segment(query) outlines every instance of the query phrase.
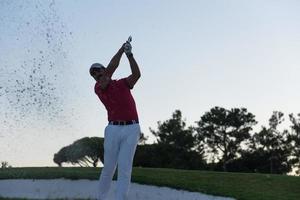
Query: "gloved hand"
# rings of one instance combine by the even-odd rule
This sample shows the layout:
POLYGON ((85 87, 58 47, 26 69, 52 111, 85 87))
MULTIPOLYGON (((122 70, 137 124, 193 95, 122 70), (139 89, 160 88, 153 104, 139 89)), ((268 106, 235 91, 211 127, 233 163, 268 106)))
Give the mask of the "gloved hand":
POLYGON ((132 47, 130 43, 128 42, 127 41, 124 45, 124 51, 127 56, 132 55, 132 47))

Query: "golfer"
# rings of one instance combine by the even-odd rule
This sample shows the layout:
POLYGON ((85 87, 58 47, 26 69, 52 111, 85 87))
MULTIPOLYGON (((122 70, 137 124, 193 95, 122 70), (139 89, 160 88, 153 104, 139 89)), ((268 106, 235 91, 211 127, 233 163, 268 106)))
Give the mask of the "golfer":
POLYGON ((106 200, 109 192, 116 166, 118 166, 118 175, 116 191, 116 200, 126 200, 128 195, 131 178, 133 158, 135 153, 136 147, 141 134, 137 111, 134 99, 130 91, 134 86, 140 77, 140 71, 137 63, 133 57, 131 44, 127 40, 113 57, 107 67, 105 67, 101 64, 95 62, 90 68, 90 74, 96 81, 95 88, 95 92, 98 96, 100 100, 104 105, 107 111, 108 117, 108 124, 105 129, 104 136, 104 165, 99 180, 99 189, 98 200, 106 200), (124 52, 128 58, 131 70, 131 74, 127 78, 123 78, 119 80, 111 80, 113 74, 119 65, 120 60, 124 52))

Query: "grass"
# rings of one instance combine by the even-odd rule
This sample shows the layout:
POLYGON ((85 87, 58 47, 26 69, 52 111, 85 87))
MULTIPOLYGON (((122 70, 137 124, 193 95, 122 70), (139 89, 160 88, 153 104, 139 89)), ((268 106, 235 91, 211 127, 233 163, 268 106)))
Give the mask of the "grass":
MULTIPOLYGON (((134 168, 132 175, 132 182, 143 184, 172 187, 173 188, 221 196, 233 197, 238 200, 300 200, 300 177, 294 177, 282 175, 259 174, 243 173, 232 173, 214 172, 191 170, 161 169, 156 168, 134 168)), ((72 167, 68 168, 48 167, 32 167, 28 168, 16 168, 0 169, 0 179, 52 179, 56 178, 77 179, 85 179, 98 180, 100 173, 100 168, 88 168, 72 167)))

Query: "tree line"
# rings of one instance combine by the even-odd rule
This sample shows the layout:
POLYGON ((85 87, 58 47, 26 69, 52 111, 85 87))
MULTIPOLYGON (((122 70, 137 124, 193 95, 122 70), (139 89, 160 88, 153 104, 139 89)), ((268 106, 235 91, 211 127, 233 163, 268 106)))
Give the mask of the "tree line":
MULTIPOLYGON (((257 131, 252 130, 257 124, 255 116, 245 108, 237 108, 227 109, 220 107, 213 107, 202 115, 195 125, 187 125, 180 110, 175 110, 170 119, 163 121, 158 121, 156 129, 149 128, 156 140, 153 144, 145 144, 147 138, 142 137, 140 143, 137 148, 133 165, 143 167, 177 168, 178 169, 193 169, 236 172, 248 172, 271 173, 284 174, 289 172, 295 167, 300 167, 300 115, 289 114, 288 117, 290 123, 290 127, 281 130, 280 127, 285 119, 283 113, 279 111, 274 111, 271 116, 267 126, 263 126, 257 131)), ((103 138, 93 137, 95 138, 83 138, 68 146, 62 148, 59 152, 54 155, 54 162, 60 166, 64 163, 77 164, 81 166, 97 166, 98 161, 103 162, 103 138)))

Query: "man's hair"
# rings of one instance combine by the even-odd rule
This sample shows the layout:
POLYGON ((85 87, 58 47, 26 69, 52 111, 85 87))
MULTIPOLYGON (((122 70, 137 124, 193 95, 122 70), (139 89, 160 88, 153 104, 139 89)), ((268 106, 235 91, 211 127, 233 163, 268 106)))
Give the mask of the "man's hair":
POLYGON ((105 69, 105 68, 102 64, 98 63, 93 63, 95 64, 92 64, 89 71, 91 76, 93 71, 95 69, 101 69, 101 68, 105 69))

